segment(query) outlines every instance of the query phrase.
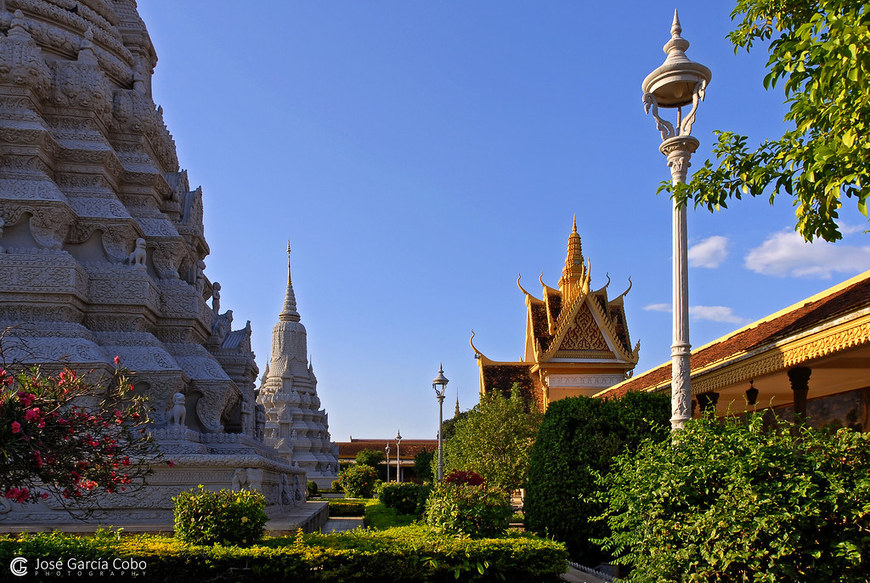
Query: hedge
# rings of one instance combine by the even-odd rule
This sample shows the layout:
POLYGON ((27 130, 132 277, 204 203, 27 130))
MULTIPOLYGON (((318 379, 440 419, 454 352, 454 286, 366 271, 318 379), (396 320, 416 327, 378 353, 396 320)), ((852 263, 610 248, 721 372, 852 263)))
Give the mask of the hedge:
POLYGON ((525 525, 528 530, 564 542, 572 559, 585 565, 594 566, 609 559, 609 554, 591 540, 605 537, 609 532, 605 523, 592 520, 603 512, 605 505, 601 498, 601 487, 596 484, 596 475, 606 475, 612 470, 614 457, 626 451, 633 451, 644 438, 655 435, 660 440, 668 435, 670 409, 668 396, 646 393, 630 393, 621 398, 609 400, 581 397, 566 398, 552 403, 543 418, 531 456, 529 477, 524 507, 525 525))
POLYGON ((329 517, 363 517, 365 510, 365 501, 328 500, 329 517))
MULTIPOLYGON (((471 540, 437 535, 425 526, 414 525, 381 531, 358 530, 343 533, 302 535, 264 540, 261 544, 247 548, 215 546, 208 547, 185 544, 169 537, 150 535, 81 538, 62 534, 36 534, 18 540, 8 535, 0 536, 0 563, 8 566, 13 557, 62 559, 92 557, 134 559, 146 562, 145 581, 176 581, 225 580, 260 583, 264 580, 289 580, 302 583, 351 582, 382 582, 510 581, 520 583, 555 581, 567 569, 565 549, 561 544, 529 535, 512 534, 503 538, 471 540)), ((29 580, 56 581, 58 577, 34 578, 31 573, 29 580)))

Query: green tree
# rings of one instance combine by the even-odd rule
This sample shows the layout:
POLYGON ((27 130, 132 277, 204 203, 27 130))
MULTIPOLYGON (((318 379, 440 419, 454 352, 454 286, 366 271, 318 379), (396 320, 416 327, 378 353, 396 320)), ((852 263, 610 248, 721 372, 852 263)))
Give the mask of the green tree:
POLYGON ((435 451, 424 449, 415 455, 414 462, 414 468, 417 479, 424 481, 432 481, 433 479, 432 465, 433 459, 437 457, 435 451))
POLYGON ((386 457, 384 451, 369 449, 363 449, 357 453, 355 460, 357 465, 366 465, 374 468, 378 475, 378 479, 385 480, 386 478, 386 457))
POLYGON ((636 449, 645 438, 654 435, 660 440, 668 435, 670 408, 668 395, 641 392, 628 394, 618 399, 605 400, 585 397, 566 398, 551 404, 541 424, 532 454, 524 510, 527 529, 565 543, 571 557, 581 563, 593 566, 608 559, 608 554, 591 540, 605 537, 609 532, 604 523, 593 521, 606 508, 600 496, 602 489, 596 482, 596 476, 606 475, 612 470, 614 456, 636 449))
POLYGON ((485 477, 489 485, 508 491, 525 487, 528 470, 530 453, 541 417, 540 413, 533 407, 531 411, 526 411, 525 403, 516 385, 508 398, 498 390, 482 397, 480 402, 462 419, 456 423, 454 436, 444 443, 444 469, 446 474, 453 470, 474 471, 485 477))
POLYGON ((680 203, 692 198, 697 206, 705 206, 711 211, 726 207, 726 200, 767 194, 772 204, 775 196, 785 194, 791 197, 796 208, 796 229, 810 242, 815 236, 831 242, 842 237, 837 221, 844 197, 853 199, 862 215, 867 216, 867 198, 870 193, 870 127, 870 17, 867 0, 738 0, 731 17, 740 23, 728 36, 736 51, 743 47, 749 52, 757 41, 768 41, 768 72, 763 82, 766 89, 782 84, 789 109, 785 116, 786 129, 781 137, 763 141, 755 150, 748 147, 748 137, 731 132, 717 131, 717 143, 713 149, 717 164, 707 160, 688 184, 674 187, 664 182, 658 189, 672 192, 680 203))

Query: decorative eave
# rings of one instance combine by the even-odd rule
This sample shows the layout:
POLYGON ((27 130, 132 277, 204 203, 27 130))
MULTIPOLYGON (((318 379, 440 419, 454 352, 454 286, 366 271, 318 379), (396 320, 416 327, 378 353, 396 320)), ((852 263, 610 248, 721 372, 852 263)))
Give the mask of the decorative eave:
MULTIPOLYGON (((785 370, 845 351, 870 345, 870 299, 856 302, 857 309, 849 309, 826 319, 821 319, 816 325, 802 329, 783 337, 775 333, 772 341, 734 352, 700 365, 692 364, 691 383, 693 394, 717 391, 721 388, 785 370)), ((765 325, 775 324, 778 319, 806 310, 825 309, 824 302, 836 299, 839 294, 859 284, 864 288, 856 288, 863 298, 870 281, 870 270, 858 276, 732 332, 692 351, 693 360, 707 352, 765 325)), ((610 398, 635 390, 658 392, 670 390, 671 381, 669 371, 670 363, 664 363, 596 394, 596 397, 610 398), (644 382, 645 377, 650 377, 650 381, 644 382)))

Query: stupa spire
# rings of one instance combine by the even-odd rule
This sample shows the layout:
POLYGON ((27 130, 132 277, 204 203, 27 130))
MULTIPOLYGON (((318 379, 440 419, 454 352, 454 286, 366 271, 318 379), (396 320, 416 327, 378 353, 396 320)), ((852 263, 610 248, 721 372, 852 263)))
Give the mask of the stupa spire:
POLYGON ((290 321, 297 322, 301 319, 299 314, 297 311, 296 299, 292 284, 292 277, 290 259, 291 247, 288 239, 287 249, 288 259, 288 277, 287 288, 283 307, 279 317, 279 321, 290 321))
POLYGON ((582 251, 582 243, 577 228, 575 214, 573 222, 573 228, 569 237, 566 260, 562 276, 559 283, 560 287, 567 283, 579 281, 584 274, 584 261, 582 251))

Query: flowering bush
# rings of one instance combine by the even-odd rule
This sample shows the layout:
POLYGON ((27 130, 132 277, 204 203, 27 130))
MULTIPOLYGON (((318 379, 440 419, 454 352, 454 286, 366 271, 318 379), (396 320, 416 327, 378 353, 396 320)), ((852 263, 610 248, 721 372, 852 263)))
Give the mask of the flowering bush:
POLYGON ((265 498, 261 492, 249 490, 233 491, 228 490, 210 491, 199 485, 198 489, 180 493, 173 498, 175 535, 180 541, 203 545, 219 543, 225 545, 250 546, 262 540, 265 525, 268 519, 265 513, 265 498))
POLYGON ((484 484, 475 485, 468 483, 457 482, 451 483, 446 481, 435 485, 427 500, 425 516, 427 524, 442 533, 475 537, 490 537, 502 535, 508 526, 512 512, 508 495, 500 489, 489 487, 484 484))
POLYGON ((444 478, 444 481, 450 484, 466 484, 474 486, 480 486, 485 483, 485 479, 479 474, 473 471, 468 471, 454 470, 444 478))
POLYGON ((124 371, 119 365, 109 382, 87 382, 73 370, 65 369, 55 375, 45 375, 35 368, 15 375, 0 367, 0 495, 17 503, 35 502, 53 496, 70 512, 90 512, 98 507, 98 497, 110 493, 135 491, 145 485, 145 476, 151 473, 149 462, 159 457, 155 445, 145 431, 148 421, 145 398, 134 393, 124 371))

